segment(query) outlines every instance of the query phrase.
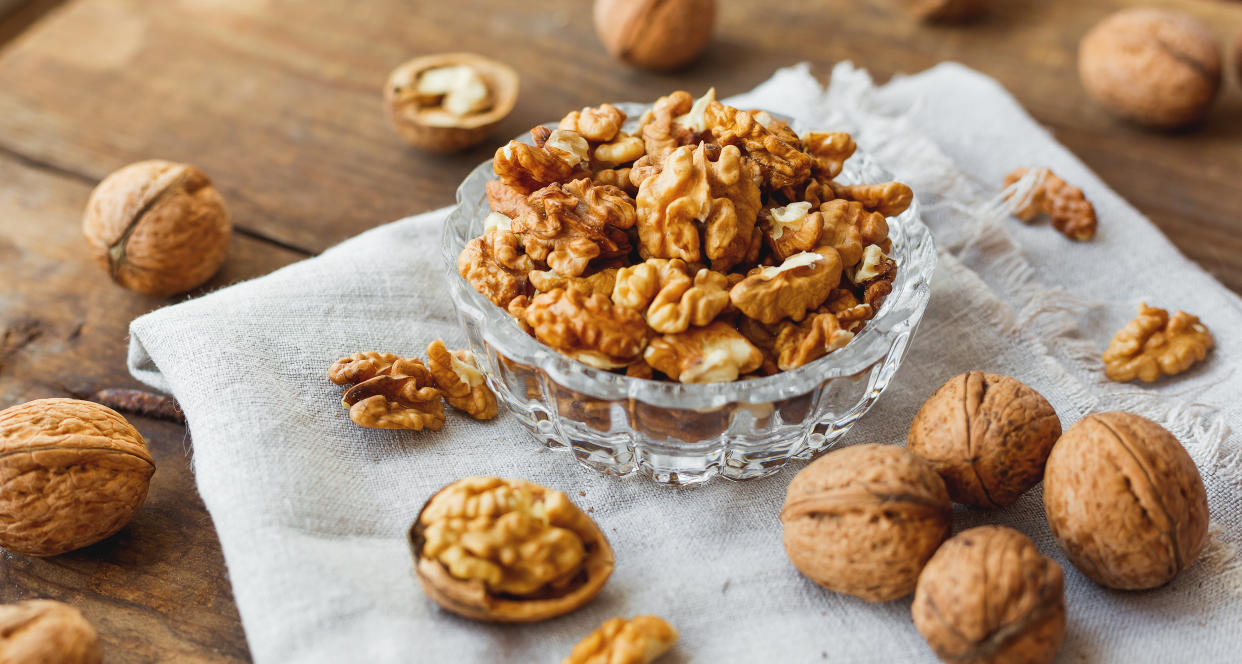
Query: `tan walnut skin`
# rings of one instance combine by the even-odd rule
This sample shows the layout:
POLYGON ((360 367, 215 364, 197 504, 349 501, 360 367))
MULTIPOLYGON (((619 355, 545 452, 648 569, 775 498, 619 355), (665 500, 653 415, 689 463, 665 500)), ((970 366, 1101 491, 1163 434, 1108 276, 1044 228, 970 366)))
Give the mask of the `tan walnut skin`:
POLYGON ((232 227, 229 213, 222 198, 208 178, 194 166, 158 160, 151 160, 131 164, 109 175, 91 193, 83 220, 83 229, 96 261, 107 269, 113 281, 128 289, 153 296, 168 296, 195 288, 208 280, 224 262, 230 246, 232 227))
POLYGON ((1167 311, 1140 303, 1139 315, 1114 336, 1102 357, 1107 378, 1117 382, 1127 382, 1137 378, 1152 383, 1163 375, 1170 376, 1181 373, 1205 358, 1214 345, 1214 337, 1197 317, 1180 311, 1170 316, 1167 311))
POLYGON ((155 465, 140 434, 121 415, 103 405, 73 399, 56 398, 31 401, 0 411, 0 501, 5 518, 0 521, 0 546, 13 552, 37 556, 53 556, 90 545, 114 534, 128 523, 145 499, 155 465))
POLYGON ((1087 416, 1070 428, 1056 444, 1049 457, 1044 480, 1044 505, 1051 530, 1062 550, 1081 572, 1103 586, 1125 590, 1149 589, 1165 584, 1196 559, 1205 544, 1208 522, 1206 490, 1195 464, 1177 439, 1160 425, 1138 415, 1122 412, 1107 412, 1087 416))
POLYGON ((1051 404, 1035 390, 1015 379, 998 374, 970 371, 950 379, 927 400, 915 417, 908 434, 908 450, 931 464, 944 480, 951 498, 956 502, 990 508, 1007 506, 1041 480, 1048 455, 1062 432, 1060 421, 1051 404))
POLYGON ((1062 571, 1055 561, 1041 554, 1027 537, 1018 531, 1002 526, 981 526, 964 531, 947 540, 930 559, 920 575, 911 610, 915 626, 941 661, 957 664, 1045 664, 1051 662, 1063 639, 1066 622, 1062 571))
POLYGON ((911 594, 924 564, 949 534, 952 509, 943 481, 929 465, 898 446, 866 444, 834 450, 804 468, 790 483, 780 517, 784 527, 783 538, 787 554, 796 568, 817 584, 834 591, 856 596, 871 602, 884 602, 911 594))
POLYGON ((447 610, 472 619, 499 622, 534 622, 559 616, 579 608, 598 594, 614 568, 613 551, 596 523, 561 492, 522 480, 487 477, 468 477, 444 487, 429 499, 411 528, 410 541, 419 578, 427 595, 447 610))
POLYGON ((640 615, 629 619, 619 617, 608 620, 578 643, 561 664, 649 664, 672 648, 679 636, 677 630, 662 618, 652 615, 640 615))
POLYGON ((98 664, 103 660, 97 633, 79 610, 67 604, 52 600, 36 599, 0 605, 0 662, 7 664, 98 664))
MULTIPOLYGON (((1081 189, 1072 186, 1046 168, 1038 169, 1039 180, 1024 202, 1019 200, 1020 207, 1015 212, 1015 216, 1024 221, 1030 221, 1042 212, 1048 214, 1055 229, 1071 239, 1085 242, 1095 236, 1098 225, 1098 220, 1093 206, 1085 197, 1081 189)), ((1007 175, 1003 183, 1007 189, 1027 175, 1031 169, 1019 168, 1007 175)))
POLYGON ((487 384, 477 367, 472 353, 468 350, 461 349, 451 352, 440 339, 435 339, 427 348, 427 367, 446 402, 455 408, 478 420, 488 420, 496 417, 498 413, 498 403, 494 393, 487 384), (471 376, 462 376, 461 371, 471 372, 475 374, 472 383, 471 376), (465 366, 460 370, 456 367, 454 362, 465 366))

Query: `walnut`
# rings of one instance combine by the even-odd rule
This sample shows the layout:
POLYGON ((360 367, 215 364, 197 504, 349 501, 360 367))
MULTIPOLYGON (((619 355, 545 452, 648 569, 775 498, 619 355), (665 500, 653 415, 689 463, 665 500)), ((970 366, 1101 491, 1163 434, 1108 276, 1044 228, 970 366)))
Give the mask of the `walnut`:
POLYGON ((534 269, 534 262, 523 253, 519 238, 513 232, 497 228, 469 241, 457 259, 460 275, 478 291, 498 306, 505 307, 514 299, 529 292, 528 274, 534 269))
POLYGON ((0 514, 0 546, 10 551, 35 556, 51 556, 82 548, 112 535, 126 525, 144 502, 155 464, 139 432, 115 411, 97 403, 54 397, 27 402, 0 411, 0 514))
POLYGON ((818 311, 822 313, 831 313, 836 317, 841 328, 856 333, 861 329, 864 323, 874 317, 875 309, 872 305, 862 303, 854 293, 849 288, 838 288, 833 290, 818 311))
POLYGON ((426 429, 438 431, 444 426, 445 418, 441 393, 427 369, 420 361, 414 360, 407 368, 408 374, 396 375, 381 374, 350 387, 342 396, 342 403, 349 412, 351 420, 359 426, 370 428, 419 430, 426 429))
POLYGON ((715 102, 707 105, 705 113, 706 121, 712 135, 721 146, 739 146, 745 155, 757 164, 763 182, 772 189, 799 185, 807 180, 811 173, 812 158, 802 151, 798 142, 787 142, 761 124, 751 112, 743 111, 715 102))
POLYGON ((1159 424, 1124 411, 1088 415, 1069 429, 1054 446, 1046 467, 1044 481, 1044 504, 1051 530, 1062 550, 1080 571, 1098 583, 1116 589, 1149 589, 1164 584, 1197 559, 1207 537, 1208 512, 1205 488, 1197 468, 1179 441, 1159 424))
POLYGON ((453 152, 466 149, 483 141, 514 108, 518 95, 519 79, 515 69, 495 60, 470 53, 433 54, 413 59, 396 68, 389 76, 384 91, 385 102, 392 125, 402 139, 413 146, 436 152, 453 152))
POLYGON ((615 166, 619 164, 632 162, 645 154, 645 147, 641 138, 633 135, 624 135, 611 142, 598 145, 592 154, 593 160, 600 165, 609 166, 615 166))
POLYGON ((1030 539, 1018 531, 1002 526, 982 526, 966 530, 947 540, 929 560, 919 577, 911 610, 915 626, 942 661, 982 664, 1005 664, 1015 662, 1046 664, 1052 660, 1063 639, 1066 622, 1062 571, 1055 561, 1039 552, 1030 539))
MULTIPOLYGON (((1046 168, 1037 169, 1034 183, 1017 203, 1020 207, 1013 213, 1022 221, 1030 221, 1043 212, 1049 214, 1055 229, 1072 239, 1082 241, 1090 240, 1095 235, 1098 223, 1093 205, 1085 197, 1081 189, 1071 186, 1046 168)), ((1029 173, 1031 169, 1019 168, 1007 175, 1004 181, 1007 199, 1011 200, 1019 194, 1011 188, 1029 173)))
POLYGON ((195 288, 208 280, 224 262, 230 246, 232 227, 229 213, 222 198, 206 175, 193 166, 158 160, 150 160, 131 164, 110 174, 92 191, 84 214, 83 229, 97 263, 105 267, 113 281, 128 289, 153 296, 168 296, 195 288))
POLYGON ((632 196, 636 195, 639 187, 631 181, 631 167, 623 168, 606 168, 595 171, 592 175, 592 182, 598 185, 608 185, 617 187, 621 189, 626 193, 632 196))
POLYGON ((887 222, 882 214, 865 210, 861 203, 839 199, 824 202, 820 207, 823 227, 820 237, 820 243, 835 248, 839 253, 844 267, 855 266, 862 258, 865 245, 879 245, 888 243, 888 227, 887 222))
POLYGON ((555 289, 549 292, 536 295, 522 314, 522 318, 532 329, 537 339, 568 356, 595 368, 612 369, 625 367, 639 357, 647 343, 647 326, 641 314, 633 309, 613 304, 608 298, 597 294, 588 295, 576 290, 555 289))
POLYGON ((596 31, 608 52, 614 57, 634 66, 655 71, 665 71, 679 68, 696 59, 705 49, 710 39, 715 15, 715 0, 596 0, 594 8, 594 23, 596 31))
POLYGON ((1153 382, 1163 375, 1172 376, 1185 371, 1194 364, 1204 359, 1215 343, 1211 333, 1195 316, 1179 311, 1170 316, 1167 311, 1140 303, 1139 315, 1114 335, 1102 357, 1107 377, 1115 382, 1125 382, 1138 378, 1146 382, 1153 382))
POLYGON ((416 563, 416 571, 426 593, 445 609, 471 619, 501 622, 533 622, 555 617, 577 609, 597 595, 614 569, 613 551, 596 523, 561 492, 521 480, 486 477, 467 477, 442 488, 427 501, 409 532, 416 563))
POLYGON ((925 21, 959 21, 971 19, 987 11, 993 5, 993 0, 899 0, 899 3, 905 11, 915 17, 925 21))
POLYGON ((99 664, 102 660, 101 649, 96 631, 79 610, 72 606, 54 600, 36 599, 0 605, 0 661, 9 664, 99 664))
POLYGON ((1178 11, 1150 8, 1132 8, 1119 11, 1104 19, 1086 34, 1079 45, 1078 66, 1080 77, 1087 92, 1110 113, 1147 126, 1168 129, 1195 123, 1207 114, 1220 88, 1222 66, 1219 43, 1211 30, 1189 15, 1178 11))
MULTIPOLYGON (((639 133, 644 142, 646 156, 640 162, 646 160, 645 166, 649 163, 653 168, 652 173, 659 172, 660 166, 671 152, 678 147, 695 143, 696 133, 690 128, 677 122, 678 118, 687 116, 694 107, 695 102, 689 93, 679 90, 658 99, 641 120, 639 133)), ((634 180, 636 186, 641 184, 641 180, 634 180)), ((636 162, 636 170, 643 168, 636 162)))
POLYGON ((589 163, 589 144, 584 138, 572 131, 562 130, 550 131, 546 127, 538 126, 530 131, 536 144, 532 145, 513 140, 496 151, 493 158, 493 169, 502 183, 509 185, 521 192, 528 194, 551 184, 563 182, 590 175, 584 169, 589 163))
POLYGON ((626 119, 626 114, 614 105, 610 104, 603 104, 597 107, 586 107, 578 111, 572 111, 559 121, 558 129, 571 131, 594 143, 605 143, 613 140, 618 134, 626 119))
POLYGON ((787 554, 796 568, 816 583, 834 591, 853 595, 871 602, 889 601, 913 593, 920 570, 949 533, 953 508, 942 480, 927 464, 898 446, 867 444, 833 450, 805 467, 790 483, 780 517, 784 527, 783 538, 787 554))
POLYGON ((782 321, 773 349, 777 354, 778 367, 782 370, 790 370, 807 364, 843 347, 854 337, 854 333, 842 327, 837 317, 831 313, 816 313, 809 316, 801 323, 782 321))
POLYGON ((758 267, 750 271, 747 277, 730 290, 730 299, 734 306, 746 316, 770 325, 787 318, 800 322, 809 311, 819 306, 840 282, 842 269, 839 254, 830 247, 822 247, 812 252, 804 252, 790 257, 776 267, 758 267))
POLYGON ((436 339, 427 348, 427 368, 445 401, 455 408, 478 420, 490 420, 498 415, 498 407, 496 396, 487 384, 484 375, 479 370, 471 351, 462 349, 450 352, 442 340, 436 339))
POLYGON ((807 154, 812 158, 812 174, 816 177, 827 181, 836 177, 841 173, 845 161, 851 157, 856 149, 856 144, 851 135, 845 132, 807 132, 801 136, 801 141, 807 154))
POLYGON ((859 202, 864 209, 869 212, 875 212, 885 217, 891 217, 899 215, 907 209, 913 200, 913 193, 909 186, 899 182, 889 182, 877 184, 851 185, 842 185, 830 181, 829 185, 833 193, 837 198, 859 202))
POLYGON ((678 258, 692 262, 709 259, 714 270, 726 272, 738 263, 755 258, 762 236, 755 224, 761 204, 759 189, 751 177, 753 171, 736 147, 730 146, 721 150, 717 159, 711 160, 705 145, 692 149, 688 146, 679 147, 669 155, 661 172, 643 182, 637 196, 640 255, 646 258, 678 258))
POLYGON ((689 266, 680 259, 649 259, 643 263, 620 269, 612 295, 614 303, 644 312, 648 323, 655 331, 666 334, 685 331, 690 326, 704 326, 716 318, 729 304, 729 281, 726 275, 702 268, 692 276, 689 266))
POLYGON ((580 290, 588 295, 595 293, 608 297, 612 295, 620 268, 608 268, 585 277, 565 277, 553 271, 532 271, 529 276, 531 283, 537 292, 548 292, 559 288, 580 290))
POLYGON ((368 380, 379 375, 407 375, 418 372, 422 364, 420 360, 403 358, 395 354, 372 351, 364 351, 339 359, 329 368, 329 379, 337 385, 351 385, 368 380))
POLYGON ((513 219, 513 231, 523 243, 526 253, 536 260, 544 261, 558 273, 565 276, 581 276, 592 259, 620 256, 629 252, 630 246, 625 230, 634 226, 637 220, 633 199, 616 187, 592 184, 589 179, 579 179, 566 184, 551 184, 528 196, 529 211, 513 219))
POLYGON ((679 333, 663 335, 652 340, 644 353, 644 358, 649 365, 673 379, 685 383, 727 382, 735 380, 741 375, 754 371, 760 367, 763 361, 763 354, 732 326, 722 321, 717 321, 703 327, 695 327, 679 333))
POLYGON ((875 310, 879 309, 892 290, 892 284, 896 277, 897 271, 896 262, 884 254, 882 250, 876 245, 869 245, 864 251, 862 260, 858 267, 853 273, 851 280, 864 291, 864 302, 875 310))
POLYGON ((607 620, 598 628, 579 642, 561 664, 649 664, 673 647, 679 636, 677 630, 661 618, 651 615, 640 615, 628 620, 620 617, 607 620))
MULTIPOLYGON (((812 203, 804 201, 790 203, 785 206, 771 208, 761 217, 761 226, 765 232, 768 243, 775 255, 783 260, 795 254, 810 251, 821 245, 821 238, 824 232, 824 219, 819 211, 812 212, 812 203)), ((861 243, 857 251, 861 256, 861 243)))
POLYGON ((953 501, 983 507, 1004 507, 1014 502, 1020 495, 1040 481, 1048 455, 1062 432, 1059 418, 1050 403, 1035 390, 1012 378, 997 374, 972 371, 950 378, 925 403, 914 418, 907 438, 909 451, 928 462, 942 477, 953 501))

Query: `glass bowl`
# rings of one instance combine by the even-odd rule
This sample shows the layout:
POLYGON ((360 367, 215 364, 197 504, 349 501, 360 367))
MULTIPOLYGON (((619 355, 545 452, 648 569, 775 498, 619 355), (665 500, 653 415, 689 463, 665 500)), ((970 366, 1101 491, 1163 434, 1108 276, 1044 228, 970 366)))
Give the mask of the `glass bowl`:
MULTIPOLYGON (((686 384, 638 379, 599 370, 567 358, 524 332, 510 315, 473 289, 458 273, 457 257, 468 241, 481 233, 489 208, 484 191, 485 181, 495 178, 490 161, 477 166, 457 189, 457 206, 444 223, 441 252, 443 265, 458 318, 469 344, 500 401, 545 447, 567 450, 582 465, 605 474, 623 476, 641 472, 661 483, 682 485, 703 482, 715 476, 741 481, 771 475, 792 459, 807 459, 831 446, 876 402, 895 374, 927 305, 937 253, 929 229, 920 219, 917 199, 904 213, 889 220, 892 255, 899 267, 893 290, 877 314, 845 347, 800 368, 767 377, 729 383, 686 384)), ((840 183, 877 183, 893 179, 861 150, 847 161, 840 183)), ((618 104, 634 121, 646 107, 634 104, 618 104)))

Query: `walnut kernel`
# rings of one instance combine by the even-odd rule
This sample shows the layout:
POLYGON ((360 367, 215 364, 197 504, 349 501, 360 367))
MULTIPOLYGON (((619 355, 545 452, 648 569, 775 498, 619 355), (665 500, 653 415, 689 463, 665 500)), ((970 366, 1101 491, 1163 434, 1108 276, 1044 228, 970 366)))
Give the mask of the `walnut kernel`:
POLYGON ((669 650, 678 640, 678 631, 661 618, 651 615, 641 615, 628 619, 618 617, 605 621, 602 625, 576 644, 569 656, 564 659, 561 664, 649 664, 669 650))
POLYGON ((1102 357, 1107 377, 1112 381, 1125 382, 1138 378, 1146 382, 1153 382, 1163 375, 1171 376, 1181 373, 1196 363, 1203 360, 1214 345, 1214 337, 1197 317, 1180 311, 1171 316, 1164 310, 1140 303, 1138 316, 1116 333, 1102 357))

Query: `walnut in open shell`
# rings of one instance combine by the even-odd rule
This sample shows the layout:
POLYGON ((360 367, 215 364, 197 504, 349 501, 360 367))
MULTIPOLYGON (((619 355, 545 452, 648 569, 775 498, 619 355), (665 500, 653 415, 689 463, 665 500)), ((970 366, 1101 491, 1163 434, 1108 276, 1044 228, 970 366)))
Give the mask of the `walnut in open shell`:
POLYGON ((456 152, 480 143, 514 108, 518 96, 519 78, 515 70, 504 63, 473 53, 446 53, 419 57, 408 61, 398 67, 390 74, 384 90, 385 102, 390 119, 397 133, 410 145, 436 152, 456 152))
POLYGON ((445 486, 428 500, 408 533, 418 576, 427 595, 447 610, 472 619, 497 622, 536 622, 571 612, 597 596, 614 569, 613 551, 597 524, 563 493, 527 481, 489 477, 468 477, 445 486))
POLYGON ((1206 541, 1208 522, 1206 491, 1196 465, 1178 440, 1159 424, 1137 415, 1121 411, 1088 415, 1069 429, 1057 442, 1049 456, 1044 479, 1044 505, 1051 529, 1063 551, 1079 570, 1098 583, 1111 588, 1132 590, 1153 588, 1165 584, 1197 558, 1206 541))

